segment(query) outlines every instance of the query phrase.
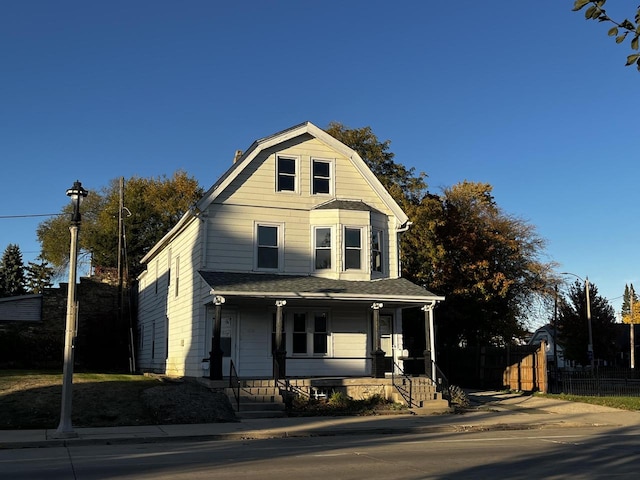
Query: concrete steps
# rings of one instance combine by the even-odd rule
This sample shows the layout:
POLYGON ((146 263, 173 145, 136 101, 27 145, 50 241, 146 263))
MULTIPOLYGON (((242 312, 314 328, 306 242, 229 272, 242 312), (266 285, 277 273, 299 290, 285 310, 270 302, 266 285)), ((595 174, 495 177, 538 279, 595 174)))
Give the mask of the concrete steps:
POLYGON ((285 416, 285 404, 279 388, 275 384, 274 380, 241 380, 239 390, 229 388, 225 388, 225 392, 229 399, 238 418, 275 418, 285 416), (235 398, 239 393, 239 399, 235 398))

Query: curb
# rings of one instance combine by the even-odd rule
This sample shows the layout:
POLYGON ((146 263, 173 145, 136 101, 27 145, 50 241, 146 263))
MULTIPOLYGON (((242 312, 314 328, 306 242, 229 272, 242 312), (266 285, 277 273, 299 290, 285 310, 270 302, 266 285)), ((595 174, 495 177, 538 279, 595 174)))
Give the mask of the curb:
POLYGON ((181 442, 256 440, 280 438, 323 437, 354 435, 399 435, 437 433, 447 432, 464 433, 498 431, 533 430, 541 430, 553 428, 603 427, 612 426, 612 424, 599 424, 564 422, 552 423, 510 423, 455 425, 364 428, 338 428, 323 430, 301 430, 289 431, 251 430, 243 432, 236 432, 190 435, 161 435, 105 438, 90 438, 60 439, 8 442, 0 442, 0 450, 35 448, 44 448, 107 445, 120 445, 181 442))

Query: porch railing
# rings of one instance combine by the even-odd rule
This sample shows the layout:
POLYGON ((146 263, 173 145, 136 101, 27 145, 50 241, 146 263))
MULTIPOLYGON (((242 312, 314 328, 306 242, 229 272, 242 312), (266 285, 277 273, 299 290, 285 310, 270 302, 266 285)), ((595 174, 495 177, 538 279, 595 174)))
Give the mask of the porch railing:
POLYGON ((432 372, 435 373, 435 378, 432 379, 436 388, 437 392, 441 393, 442 397, 451 403, 451 397, 450 384, 446 376, 438 366, 435 361, 431 360, 432 368, 432 372))
POLYGON ((407 404, 409 408, 416 406, 413 397, 413 383, 410 377, 406 375, 400 366, 394 361, 394 368, 392 372, 392 384, 400 394, 407 404), (399 374, 394 373, 398 370, 399 374))
POLYGON ((240 381, 234 364, 232 359, 230 359, 229 389, 230 387, 233 392, 236 403, 236 411, 239 411, 240 407, 240 381))

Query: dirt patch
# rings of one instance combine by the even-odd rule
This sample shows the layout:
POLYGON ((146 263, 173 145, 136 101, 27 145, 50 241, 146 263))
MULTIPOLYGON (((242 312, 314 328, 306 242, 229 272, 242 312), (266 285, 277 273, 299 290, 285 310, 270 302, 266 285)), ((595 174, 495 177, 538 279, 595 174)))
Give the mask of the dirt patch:
POLYGON ((184 381, 180 383, 167 384, 147 389, 142 392, 142 402, 149 408, 159 424, 187 424, 200 423, 231 422, 237 420, 227 396, 223 391, 213 391, 190 381, 184 381))

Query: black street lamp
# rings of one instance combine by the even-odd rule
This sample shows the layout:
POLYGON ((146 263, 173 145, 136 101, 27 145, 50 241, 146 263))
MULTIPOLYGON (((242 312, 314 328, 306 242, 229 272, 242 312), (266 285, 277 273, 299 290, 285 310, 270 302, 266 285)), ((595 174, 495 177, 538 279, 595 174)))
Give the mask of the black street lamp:
POLYGON ((72 389, 74 354, 74 344, 76 335, 77 325, 76 284, 78 247, 78 235, 81 221, 80 206, 83 199, 88 195, 88 191, 83 188, 80 182, 76 181, 71 188, 66 191, 67 196, 71 197, 73 208, 70 227, 69 226, 71 236, 70 247, 69 274, 65 336, 62 395, 60 422, 54 436, 58 438, 73 438, 78 436, 73 428, 71 419, 72 401, 72 389))

